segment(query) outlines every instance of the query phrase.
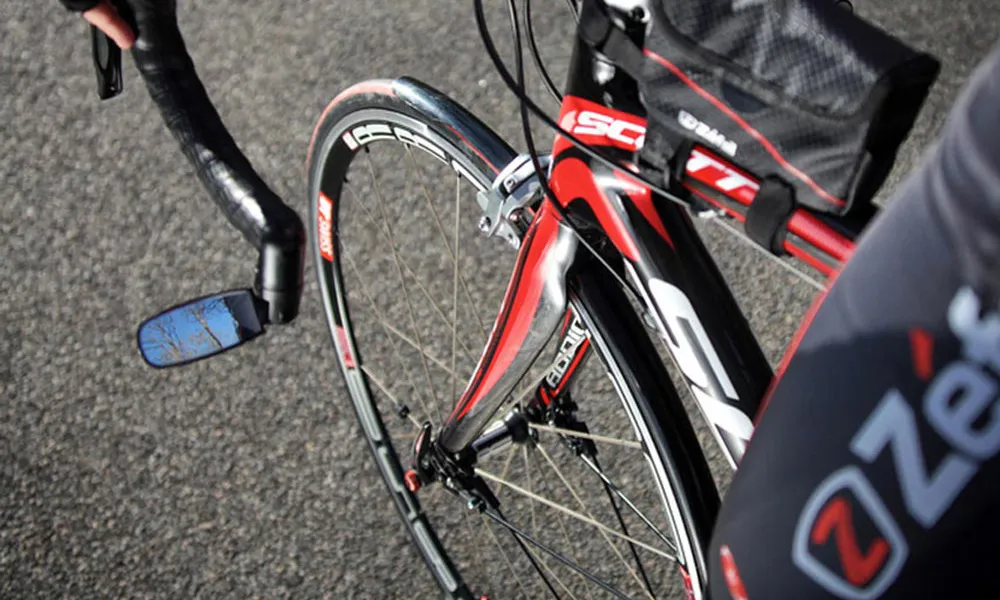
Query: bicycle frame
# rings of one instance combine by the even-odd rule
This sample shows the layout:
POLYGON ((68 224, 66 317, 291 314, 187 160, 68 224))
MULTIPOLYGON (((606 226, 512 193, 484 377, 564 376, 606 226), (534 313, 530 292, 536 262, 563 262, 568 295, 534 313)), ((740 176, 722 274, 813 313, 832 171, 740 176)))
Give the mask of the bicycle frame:
MULTIPOLYGON (((748 323, 694 227, 688 208, 659 196, 628 177, 626 171, 638 171, 634 158, 644 139, 646 124, 635 81, 617 72, 577 37, 570 65, 568 82, 558 121, 563 129, 622 164, 618 171, 592 159, 560 135, 553 144, 549 184, 556 198, 543 201, 522 241, 516 266, 487 346, 463 395, 440 431, 437 442, 446 452, 462 453, 486 427, 567 316, 566 277, 582 249, 567 219, 600 229, 621 257, 626 276, 635 288, 733 468, 737 466, 754 431, 754 420, 772 378, 772 371, 748 323)), ((740 221, 757 188, 757 180, 705 148, 694 147, 681 185, 719 211, 740 221)), ((853 248, 850 224, 836 223, 799 209, 789 222, 785 250, 829 275, 853 248)), ((587 347, 562 343, 573 359, 559 376, 565 382, 587 347)))

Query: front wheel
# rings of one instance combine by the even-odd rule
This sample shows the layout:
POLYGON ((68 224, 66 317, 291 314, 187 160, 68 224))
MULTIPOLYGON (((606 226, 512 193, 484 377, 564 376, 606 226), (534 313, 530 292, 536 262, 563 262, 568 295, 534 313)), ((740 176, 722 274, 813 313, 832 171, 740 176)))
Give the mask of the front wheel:
POLYGON ((701 598, 705 572, 703 554, 718 500, 703 455, 683 412, 667 416, 662 405, 679 402, 659 361, 629 364, 637 348, 656 354, 637 318, 617 320, 612 327, 632 329, 624 337, 609 330, 607 304, 586 277, 577 277, 564 333, 542 357, 498 414, 497 423, 522 423, 529 433, 477 458, 476 470, 500 502, 500 511, 491 516, 471 509, 439 483, 418 490, 406 477, 415 438, 426 422, 436 431, 455 405, 473 371, 498 311, 516 256, 507 242, 480 234, 482 194, 515 153, 476 118, 438 92, 409 79, 360 83, 338 96, 322 115, 310 148, 308 175, 313 254, 329 327, 351 402, 382 476, 414 543, 448 598, 686 598, 701 598), (548 381, 555 395, 537 393, 542 381, 548 381), (618 350, 624 339, 633 347, 624 353, 618 350))

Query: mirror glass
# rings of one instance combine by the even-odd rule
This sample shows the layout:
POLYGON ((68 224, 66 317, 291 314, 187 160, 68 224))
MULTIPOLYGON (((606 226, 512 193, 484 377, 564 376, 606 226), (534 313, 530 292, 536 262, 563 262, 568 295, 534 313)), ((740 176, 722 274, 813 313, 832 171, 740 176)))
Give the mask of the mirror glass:
POLYGON ((226 292, 194 300, 167 310, 149 319, 140 325, 138 332, 138 346, 146 362, 155 367, 166 367, 184 364, 211 356, 240 345, 261 335, 264 330, 258 307, 262 301, 257 300, 249 289, 226 292))

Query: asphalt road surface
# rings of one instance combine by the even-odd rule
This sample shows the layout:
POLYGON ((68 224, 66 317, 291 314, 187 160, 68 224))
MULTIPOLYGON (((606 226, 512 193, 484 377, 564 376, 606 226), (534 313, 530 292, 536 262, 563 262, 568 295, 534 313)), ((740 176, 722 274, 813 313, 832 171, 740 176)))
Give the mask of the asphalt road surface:
MULTIPOLYGON (((157 372, 144 366, 135 349, 134 328, 141 319, 180 300, 250 283, 254 257, 201 191, 129 65, 124 98, 97 103, 85 26, 50 1, 0 3, 0 370, 0 598, 430 598, 438 595, 391 508, 344 393, 312 280, 298 322, 237 351, 182 369, 157 372)), ((514 102, 495 76, 475 30, 471 3, 457 0, 230 2, 180 2, 181 22, 202 77, 241 146, 277 192, 305 214, 304 159, 312 127, 326 103, 349 84, 366 78, 411 75, 441 89, 472 109, 501 135, 520 147, 514 102)), ((944 70, 902 155, 889 191, 937 132, 961 83, 998 36, 998 0, 920 0, 876 3, 859 1, 859 11, 943 60, 944 70)), ((709 242, 771 358, 776 360, 805 309, 813 291, 718 229, 708 229, 709 242)), ((561 0, 535 2, 542 51, 556 63, 566 60, 569 25, 561 0)), ((490 15, 498 35, 505 30, 503 5, 491 1, 490 15)))

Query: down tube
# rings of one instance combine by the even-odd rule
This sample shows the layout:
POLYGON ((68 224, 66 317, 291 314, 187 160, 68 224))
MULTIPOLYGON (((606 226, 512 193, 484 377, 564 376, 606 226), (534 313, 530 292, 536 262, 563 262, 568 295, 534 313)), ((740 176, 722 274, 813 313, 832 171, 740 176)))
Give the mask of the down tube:
POLYGON ((688 211, 679 205, 667 202, 650 202, 648 189, 635 198, 639 202, 625 202, 624 207, 639 247, 638 258, 631 265, 647 305, 653 308, 657 323, 670 352, 689 385, 693 395, 734 468, 740 461, 754 429, 753 422, 773 373, 746 319, 696 230, 688 211), (655 227, 650 224, 651 208, 660 221, 655 227), (643 212, 638 209, 644 199, 647 203, 643 212))
POLYGON ((500 311, 484 352, 466 390, 441 431, 438 442, 447 452, 458 453, 464 450, 489 423, 498 409, 537 358, 554 332, 559 328, 567 307, 566 274, 576 257, 577 237, 548 202, 544 202, 536 215, 523 241, 500 311))

